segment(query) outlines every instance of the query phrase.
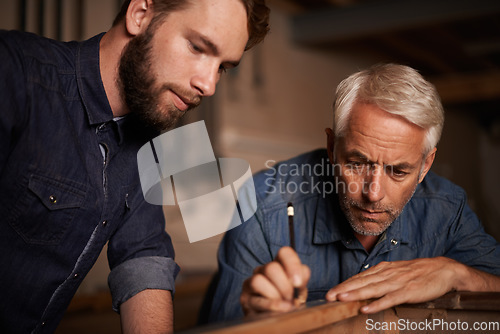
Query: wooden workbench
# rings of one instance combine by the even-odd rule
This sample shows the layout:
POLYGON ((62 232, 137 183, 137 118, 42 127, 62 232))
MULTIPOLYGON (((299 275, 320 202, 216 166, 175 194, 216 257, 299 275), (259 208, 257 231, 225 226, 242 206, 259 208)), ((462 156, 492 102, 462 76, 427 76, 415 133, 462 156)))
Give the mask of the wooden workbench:
POLYGON ((368 301, 354 302, 332 302, 318 301, 310 303, 296 310, 282 314, 267 314, 232 322, 196 328, 188 332, 222 334, 229 333, 233 334, 298 333, 405 333, 500 333, 500 293, 453 292, 433 301, 421 304, 405 304, 371 315, 360 314, 359 310, 368 301))

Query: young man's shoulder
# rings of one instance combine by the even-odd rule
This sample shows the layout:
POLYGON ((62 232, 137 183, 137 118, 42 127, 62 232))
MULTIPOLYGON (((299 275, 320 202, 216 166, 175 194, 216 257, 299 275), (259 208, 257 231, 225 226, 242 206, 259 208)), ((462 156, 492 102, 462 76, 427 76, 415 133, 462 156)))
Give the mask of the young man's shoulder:
POLYGON ((63 42, 37 35, 33 33, 13 30, 0 30, 0 48, 3 49, 4 57, 7 57, 23 59, 27 63, 31 63, 31 60, 35 60, 39 63, 47 65, 60 65, 65 64, 70 65, 73 61, 77 42, 63 42))

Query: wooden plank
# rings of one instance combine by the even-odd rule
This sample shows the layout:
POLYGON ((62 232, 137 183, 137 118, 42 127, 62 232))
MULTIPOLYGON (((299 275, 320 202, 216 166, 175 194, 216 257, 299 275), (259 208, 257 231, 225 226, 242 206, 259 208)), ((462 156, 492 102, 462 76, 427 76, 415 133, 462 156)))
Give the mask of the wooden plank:
POLYGON ((444 0, 389 0, 385 1, 368 2, 339 9, 319 10, 295 16, 292 21, 292 39, 297 43, 315 45, 330 43, 356 38, 373 36, 377 34, 424 26, 440 22, 459 20, 500 12, 500 0, 456 0, 452 1, 444 0))
POLYGON ((346 302, 334 302, 318 301, 306 305, 294 311, 277 314, 268 314, 252 317, 247 317, 241 322, 234 325, 228 324, 220 324, 215 328, 203 328, 203 333, 222 334, 228 333, 235 334, 244 334, 267 333, 271 334, 292 333, 312 331, 327 326, 333 322, 337 322, 360 314, 360 308, 368 303, 368 301, 346 302))
POLYGON ((439 309, 456 310, 485 311, 500 311, 500 292, 451 292, 435 300, 429 302, 418 304, 407 304, 402 306, 414 308, 439 309))
MULTIPOLYGON (((370 321, 380 323, 397 323, 399 319, 416 322, 427 319, 443 319, 449 322, 467 319, 471 324, 475 321, 488 321, 499 319, 500 311, 500 293, 454 292, 445 295, 435 300, 426 303, 416 304, 405 304, 374 314, 368 315, 359 313, 361 307, 370 301, 348 302, 331 302, 321 301, 308 303, 303 307, 287 313, 273 314, 264 314, 232 322, 215 324, 210 326, 194 328, 192 333, 207 333, 218 334, 233 333, 237 334, 268 333, 372 333, 367 326, 370 321)), ((383 331, 380 333, 399 333, 399 331, 383 331)), ((429 333, 441 333, 438 331, 432 331, 429 333)))

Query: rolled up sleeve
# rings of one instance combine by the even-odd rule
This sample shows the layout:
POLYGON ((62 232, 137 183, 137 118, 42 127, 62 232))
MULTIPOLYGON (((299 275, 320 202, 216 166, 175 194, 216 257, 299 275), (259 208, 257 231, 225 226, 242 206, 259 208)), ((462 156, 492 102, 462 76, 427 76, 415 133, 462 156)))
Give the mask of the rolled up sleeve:
POLYGON ((175 293, 175 279, 180 269, 173 259, 164 257, 150 256, 152 257, 143 257, 131 259, 121 264, 112 270, 108 278, 108 282, 111 292, 113 303, 113 309, 118 313, 121 304, 141 291, 148 289, 154 289, 169 290, 175 293))

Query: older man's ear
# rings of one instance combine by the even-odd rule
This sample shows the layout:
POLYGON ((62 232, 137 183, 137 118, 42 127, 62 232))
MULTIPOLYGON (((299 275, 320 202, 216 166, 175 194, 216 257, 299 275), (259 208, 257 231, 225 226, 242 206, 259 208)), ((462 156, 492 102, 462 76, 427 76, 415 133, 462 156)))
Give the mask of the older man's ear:
POLYGON ((327 153, 331 163, 335 162, 334 161, 333 152, 334 150, 335 138, 333 130, 331 128, 327 128, 326 127, 325 132, 327 136, 327 153))
POLYGON ((419 177, 419 183, 421 183, 430 169, 436 156, 437 149, 436 147, 430 152, 429 152, 425 158, 425 159, 422 171, 419 177))

